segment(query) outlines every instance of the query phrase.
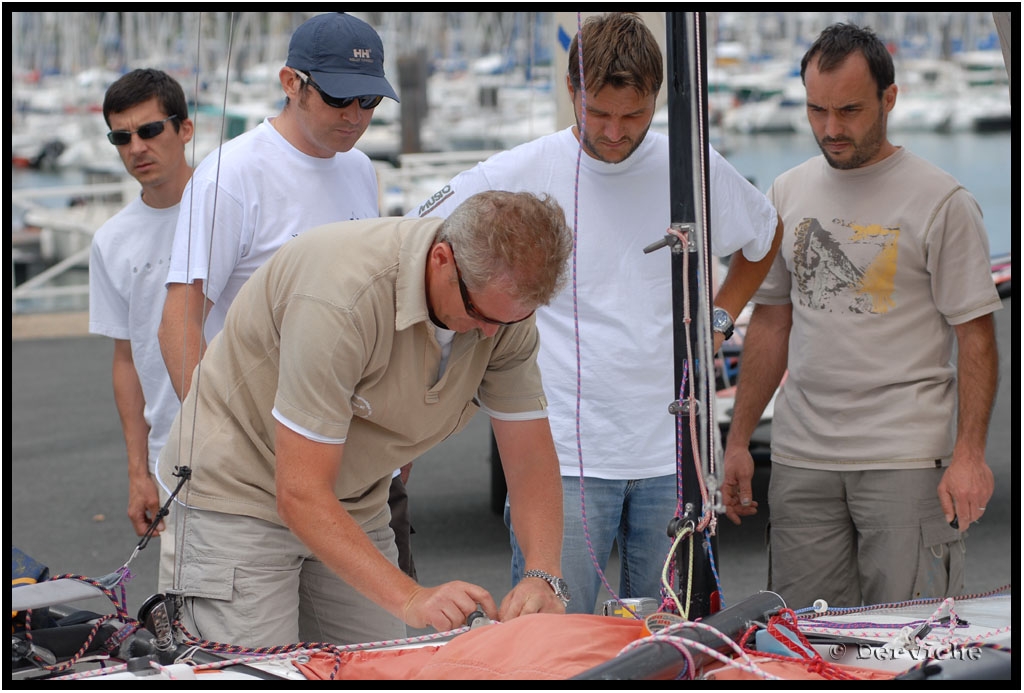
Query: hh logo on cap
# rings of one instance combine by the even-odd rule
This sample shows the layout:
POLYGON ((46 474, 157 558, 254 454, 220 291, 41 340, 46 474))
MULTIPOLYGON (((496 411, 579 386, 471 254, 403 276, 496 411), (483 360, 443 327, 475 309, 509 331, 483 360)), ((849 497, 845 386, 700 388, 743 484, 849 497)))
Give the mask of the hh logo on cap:
POLYGON ((371 49, 357 49, 353 49, 353 58, 360 60, 372 60, 371 55, 371 49))

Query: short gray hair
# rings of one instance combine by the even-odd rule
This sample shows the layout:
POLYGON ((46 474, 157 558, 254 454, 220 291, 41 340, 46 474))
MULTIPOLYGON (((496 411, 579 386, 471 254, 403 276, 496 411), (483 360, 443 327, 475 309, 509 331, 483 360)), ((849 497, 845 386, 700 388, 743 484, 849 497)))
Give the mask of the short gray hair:
POLYGON ((437 233, 437 240, 447 242, 451 245, 465 284, 471 290, 481 290, 484 286, 497 284, 526 308, 546 305, 564 285, 567 277, 567 263, 573 247, 573 239, 562 208, 555 199, 547 195, 538 196, 527 192, 485 191, 472 196, 459 205, 443 222, 437 233))

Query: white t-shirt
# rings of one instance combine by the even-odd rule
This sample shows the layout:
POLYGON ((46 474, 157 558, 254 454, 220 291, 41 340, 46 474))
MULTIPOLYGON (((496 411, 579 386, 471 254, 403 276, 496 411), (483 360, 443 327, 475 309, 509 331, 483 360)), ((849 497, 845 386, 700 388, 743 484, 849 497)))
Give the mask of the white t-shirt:
MULTIPOLYGON (((578 319, 580 366, 580 436, 584 474, 606 479, 634 479, 675 474, 675 419, 667 407, 675 399, 671 259, 668 248, 647 254, 642 249, 665 236, 671 223, 668 138, 650 131, 639 148, 625 161, 612 165, 582 154, 577 186, 576 166, 579 144, 569 128, 497 154, 460 175, 407 216, 446 215, 465 199, 483 190, 498 189, 550 194, 563 206, 570 226, 576 230, 577 246, 567 287, 536 314, 540 338, 539 362, 548 403, 548 413, 563 475, 579 476, 580 452, 576 434, 577 402, 576 315, 578 319)), ((770 248, 777 222, 776 212, 766 198, 713 149, 711 154, 712 252, 721 256, 740 250, 753 262, 763 258, 770 248)))
POLYGON ((166 292, 165 281, 179 209, 178 205, 163 209, 148 207, 139 195, 97 230, 92 241, 89 271, 89 330, 93 333, 130 341, 135 368, 139 376, 145 402, 144 417, 150 428, 148 440, 148 462, 152 473, 180 405, 162 357, 157 334, 166 292))
POLYGON ((207 156, 196 169, 183 195, 167 283, 186 283, 202 279, 206 296, 215 305, 206 319, 204 333, 208 342, 221 330, 228 307, 247 278, 286 241, 311 228, 331 222, 379 217, 379 196, 376 172, 369 158, 356 148, 328 159, 309 156, 298 150, 276 131, 269 118, 255 128, 231 140, 207 156))

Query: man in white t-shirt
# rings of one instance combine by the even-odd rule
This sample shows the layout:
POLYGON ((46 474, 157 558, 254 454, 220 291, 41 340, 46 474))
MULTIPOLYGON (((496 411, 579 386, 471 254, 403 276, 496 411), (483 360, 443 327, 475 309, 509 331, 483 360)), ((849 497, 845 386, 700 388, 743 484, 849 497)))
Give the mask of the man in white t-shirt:
MULTIPOLYGON (((286 241, 315 226, 338 221, 379 217, 377 174, 368 156, 354 147, 369 125, 376 105, 385 97, 399 100, 385 76, 382 40, 369 24, 351 15, 331 12, 311 17, 292 34, 287 61, 278 74, 286 99, 281 113, 219 147, 200 163, 185 194, 167 277, 168 285, 160 329, 160 345, 178 397, 189 391, 194 371, 209 342, 222 329, 226 312, 242 284, 286 241)), ((403 548, 403 565, 414 575, 408 547, 409 524, 402 478, 395 476, 396 539, 403 548)))
MULTIPOLYGON (((671 545, 667 529, 677 510, 675 418, 668 414, 668 403, 675 399, 671 260, 669 252, 645 254, 643 248, 664 237, 670 225, 669 148, 666 136, 649 132, 663 75, 661 48, 640 17, 629 12, 588 18, 583 26, 583 94, 576 37, 569 50, 567 84, 578 124, 499 154, 460 174, 409 216, 446 215, 464 199, 484 189, 545 192, 559 200, 576 231, 575 286, 567 288, 536 313, 541 342, 539 358, 552 428, 560 463, 564 495, 563 573, 572 595, 568 612, 593 614, 601 584, 597 564, 603 573, 615 541, 621 560, 619 596, 659 598, 662 569, 671 545)), ((782 229, 769 201, 713 150, 711 156, 712 251, 718 256, 732 255, 730 270, 714 300, 727 332, 772 264, 782 229)), ((513 549, 512 581, 516 585, 527 570, 505 505, 513 549)), ((727 335, 715 333, 715 351, 727 335)))
MULTIPOLYGON (((129 488, 128 515, 138 536, 143 536, 156 519, 166 496, 160 492, 153 476, 158 457, 180 405, 162 358, 157 336, 160 314, 154 307, 162 305, 166 294, 165 279, 182 193, 192 172, 184 150, 193 135, 193 124, 188 115, 187 102, 181 85, 163 71, 139 68, 120 77, 106 90, 103 106, 104 119, 111 130, 106 136, 116 148, 128 173, 140 183, 142 192, 97 230, 92 241, 89 272, 89 330, 114 339, 113 390, 127 449, 129 488)), ((153 530, 160 539, 158 589, 163 592, 172 586, 174 563, 173 519, 168 514, 153 530)))

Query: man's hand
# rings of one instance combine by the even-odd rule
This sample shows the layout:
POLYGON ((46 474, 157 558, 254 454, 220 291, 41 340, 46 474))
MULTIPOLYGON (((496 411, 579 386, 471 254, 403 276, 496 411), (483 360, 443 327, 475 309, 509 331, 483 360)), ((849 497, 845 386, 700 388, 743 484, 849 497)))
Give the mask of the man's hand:
MULTIPOLYGON (((148 473, 144 475, 129 475, 129 491, 128 516, 138 536, 143 536, 156 517, 161 507, 156 483, 148 473)), ((161 519, 152 536, 158 536, 165 528, 165 522, 161 519)))
POLYGON ((503 598, 499 613, 499 620, 506 621, 518 616, 535 613, 544 613, 565 614, 565 608, 550 585, 545 580, 538 578, 524 578, 503 598))
POLYGON ((748 446, 732 445, 726 448, 724 459, 724 478, 722 490, 722 499, 726 509, 726 515, 734 524, 739 525, 742 517, 754 515, 757 511, 758 503, 753 500, 751 483, 754 472, 754 463, 748 446))
POLYGON ((498 612, 494 600, 486 589, 476 585, 460 581, 452 581, 436 587, 419 586, 408 599, 403 610, 402 619, 409 625, 415 628, 431 627, 440 632, 452 630, 465 626, 468 617, 480 606, 490 620, 496 620, 498 612))
POLYGON ((939 485, 937 491, 947 522, 951 522, 956 516, 961 534, 965 532, 970 524, 979 520, 985 511, 985 507, 993 495, 994 489, 994 475, 982 456, 978 459, 969 459, 955 452, 950 465, 945 472, 939 485))

